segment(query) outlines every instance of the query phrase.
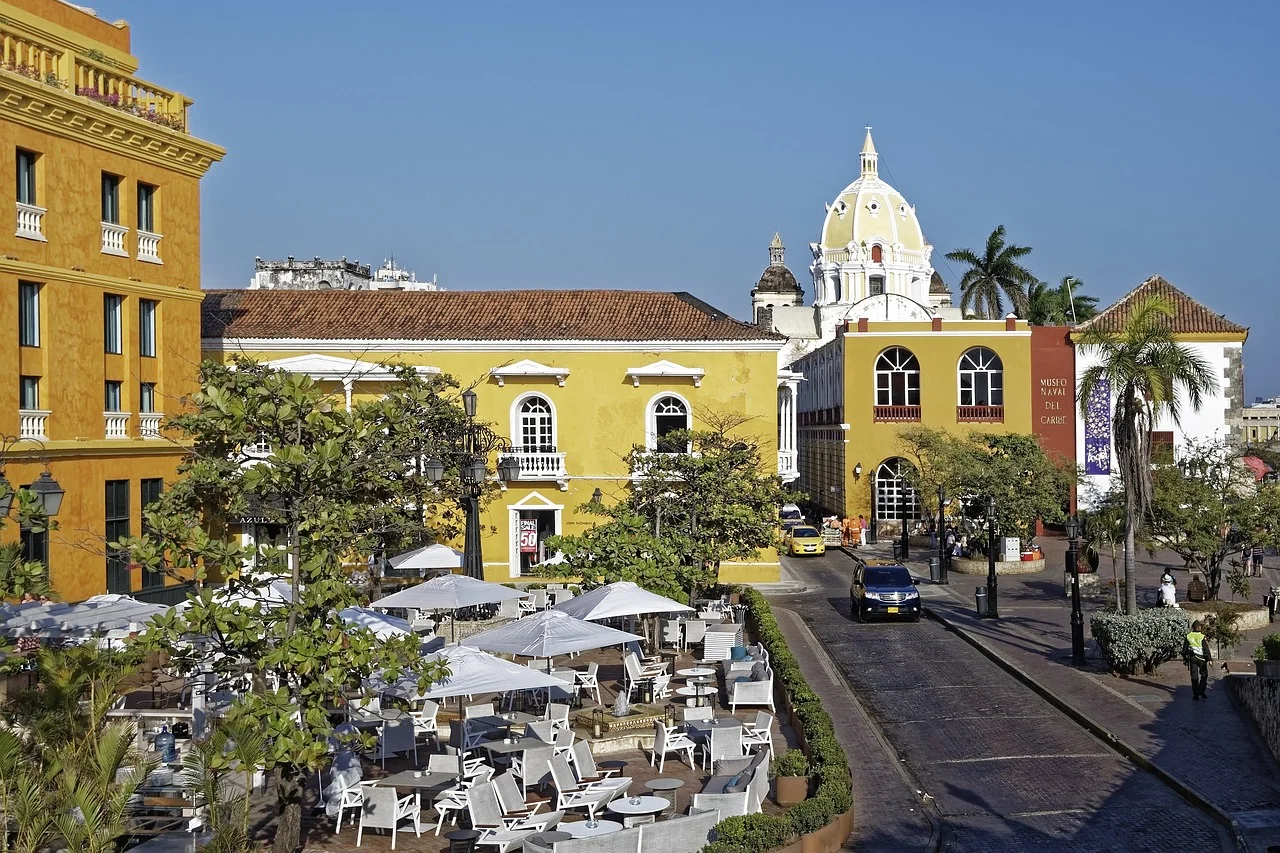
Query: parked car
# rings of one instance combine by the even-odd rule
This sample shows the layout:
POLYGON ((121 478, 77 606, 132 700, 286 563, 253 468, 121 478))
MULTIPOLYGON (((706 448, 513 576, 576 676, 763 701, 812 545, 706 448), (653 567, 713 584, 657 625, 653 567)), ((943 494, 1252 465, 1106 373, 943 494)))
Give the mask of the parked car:
POLYGON ((791 503, 787 503, 782 505, 779 511, 779 517, 782 522, 791 521, 803 521, 803 513, 797 504, 791 503))
POLYGON ((818 529, 808 525, 800 525, 792 528, 788 533, 786 552, 792 556, 816 556, 824 554, 826 547, 821 533, 818 529))
POLYGON ((855 559, 855 566, 850 588, 850 603, 853 616, 859 623, 873 617, 907 618, 911 621, 918 621, 921 614, 921 600, 915 582, 907 568, 897 561, 878 559, 855 559))

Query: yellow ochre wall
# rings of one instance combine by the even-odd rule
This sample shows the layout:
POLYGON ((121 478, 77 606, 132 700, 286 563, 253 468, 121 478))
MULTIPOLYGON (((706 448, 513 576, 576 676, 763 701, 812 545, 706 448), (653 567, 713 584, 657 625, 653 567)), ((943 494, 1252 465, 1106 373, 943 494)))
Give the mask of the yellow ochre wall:
MULTIPOLYGON (((17 198, 15 162, 18 148, 36 153, 36 205, 47 210, 40 225, 44 240, 15 236, 14 220, 0 229, 0 434, 11 439, 19 435, 19 376, 40 377, 40 409, 49 411, 44 442, 14 442, 0 462, 10 484, 27 485, 43 470, 42 457, 66 493, 49 548, 50 580, 61 599, 77 600, 106 591, 105 482, 129 480, 130 533, 140 531, 140 479, 173 479, 183 449, 165 438, 141 438, 138 414, 140 382, 156 383, 155 411, 171 414, 197 386, 199 361, 200 247, 199 179, 224 152, 208 142, 75 95, 72 81, 57 87, 0 69, 0 198, 8 206, 17 198), (102 253, 101 178, 104 171, 121 177, 119 223, 127 228, 124 257, 102 253), (153 232, 160 234, 159 264, 138 259, 136 202, 139 181, 156 186, 153 232), (40 347, 18 345, 18 282, 40 284, 40 347), (126 438, 105 438, 104 381, 122 382, 122 410, 130 413, 126 438), (108 293, 122 296, 122 354, 104 353, 103 296, 108 293), (139 301, 157 301, 156 357, 141 357, 139 347, 139 301)), ((38 47, 63 79, 92 50, 106 57, 118 79, 129 79, 139 63, 129 53, 129 31, 52 0, 0 1, 0 30, 6 38, 38 47)), ((8 542, 19 535, 10 523, 0 534, 8 542)), ((139 590, 142 581, 135 569, 130 590, 139 590)))
MULTIPOLYGON (((313 353, 368 362, 384 361, 436 367, 466 387, 477 381, 477 419, 490 423, 501 436, 512 437, 512 409, 517 400, 532 391, 543 395, 554 406, 557 450, 566 454, 567 485, 563 490, 555 480, 512 483, 483 510, 485 579, 496 581, 512 580, 512 506, 526 500, 526 509, 561 507, 561 533, 579 533, 591 526, 592 519, 577 510, 600 487, 607 501, 622 498, 630 478, 624 458, 633 445, 646 443, 646 408, 653 398, 670 393, 682 397, 691 407, 695 429, 703 425, 702 412, 731 412, 751 419, 740 430, 758 440, 765 465, 775 465, 777 444, 777 371, 775 351, 709 351, 609 351, 604 343, 599 350, 510 352, 486 351, 480 342, 475 350, 377 353, 325 348, 322 340, 312 350, 254 351, 243 353, 264 362, 313 353), (661 359, 706 370, 698 388, 690 378, 642 378, 636 388, 626 370, 661 359), (527 358, 544 365, 568 369, 563 388, 554 377, 505 376, 501 386, 488 370, 527 358)), ((728 582, 775 582, 781 572, 776 551, 766 548, 754 560, 721 565, 721 578, 728 582)), ((354 383, 355 399, 380 393, 380 383, 354 383)), ((340 382, 324 382, 340 398, 344 393, 340 382)), ((230 359, 230 353, 210 352, 209 357, 230 359)))

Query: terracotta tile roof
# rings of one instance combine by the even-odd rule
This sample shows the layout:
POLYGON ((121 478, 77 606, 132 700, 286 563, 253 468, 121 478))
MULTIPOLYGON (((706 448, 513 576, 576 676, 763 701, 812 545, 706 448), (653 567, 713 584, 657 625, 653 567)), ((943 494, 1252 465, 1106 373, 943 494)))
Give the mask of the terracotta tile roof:
POLYGON ((587 290, 439 291, 435 292, 385 291, 209 290, 202 306, 202 337, 238 339, 305 338, 328 340, 477 340, 742 341, 785 341, 783 337, 734 319, 685 292, 587 290))
POLYGON ((1134 305, 1142 299, 1158 296, 1173 305, 1176 314, 1168 321, 1174 334, 1236 334, 1247 337, 1248 328, 1230 321, 1189 296, 1156 274, 1148 279, 1108 308, 1076 327, 1077 331, 1092 329, 1117 332, 1122 329, 1134 305))

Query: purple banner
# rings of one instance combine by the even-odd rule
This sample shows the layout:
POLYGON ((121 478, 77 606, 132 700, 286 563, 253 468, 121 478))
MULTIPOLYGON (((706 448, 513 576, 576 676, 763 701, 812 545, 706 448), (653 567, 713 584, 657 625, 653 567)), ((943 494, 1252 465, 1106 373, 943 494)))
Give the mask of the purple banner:
POLYGON ((1092 475, 1109 475, 1111 471, 1111 405, 1109 380, 1102 379, 1094 387, 1088 399, 1084 428, 1085 473, 1092 475))

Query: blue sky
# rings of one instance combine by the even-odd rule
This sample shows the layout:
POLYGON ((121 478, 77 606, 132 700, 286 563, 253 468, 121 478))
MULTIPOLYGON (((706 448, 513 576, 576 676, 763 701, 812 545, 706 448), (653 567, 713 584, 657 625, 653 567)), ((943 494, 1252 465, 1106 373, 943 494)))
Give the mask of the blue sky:
POLYGON ((884 175, 916 206, 940 272, 953 285, 958 274, 941 256, 958 246, 979 246, 994 225, 1005 224, 1013 241, 1034 247, 1029 264, 1046 281, 1073 274, 1106 303, 1157 272, 1228 317, 1254 327, 1246 351, 1247 396, 1280 394, 1280 350, 1270 246, 1277 229, 1280 56, 1271 41, 1280 28, 1280 4, 1270 2, 880 3, 479 3, 228 1, 198 8, 156 0, 96 0, 100 16, 130 20, 142 76, 193 96, 192 130, 229 150, 203 182, 203 286, 244 286, 255 258, 342 256, 377 262, 388 255, 451 288, 578 287, 687 290, 743 318, 775 229, 783 234, 791 267, 809 292, 805 245, 818 239, 824 207, 855 174, 863 125, 873 124, 884 175))

